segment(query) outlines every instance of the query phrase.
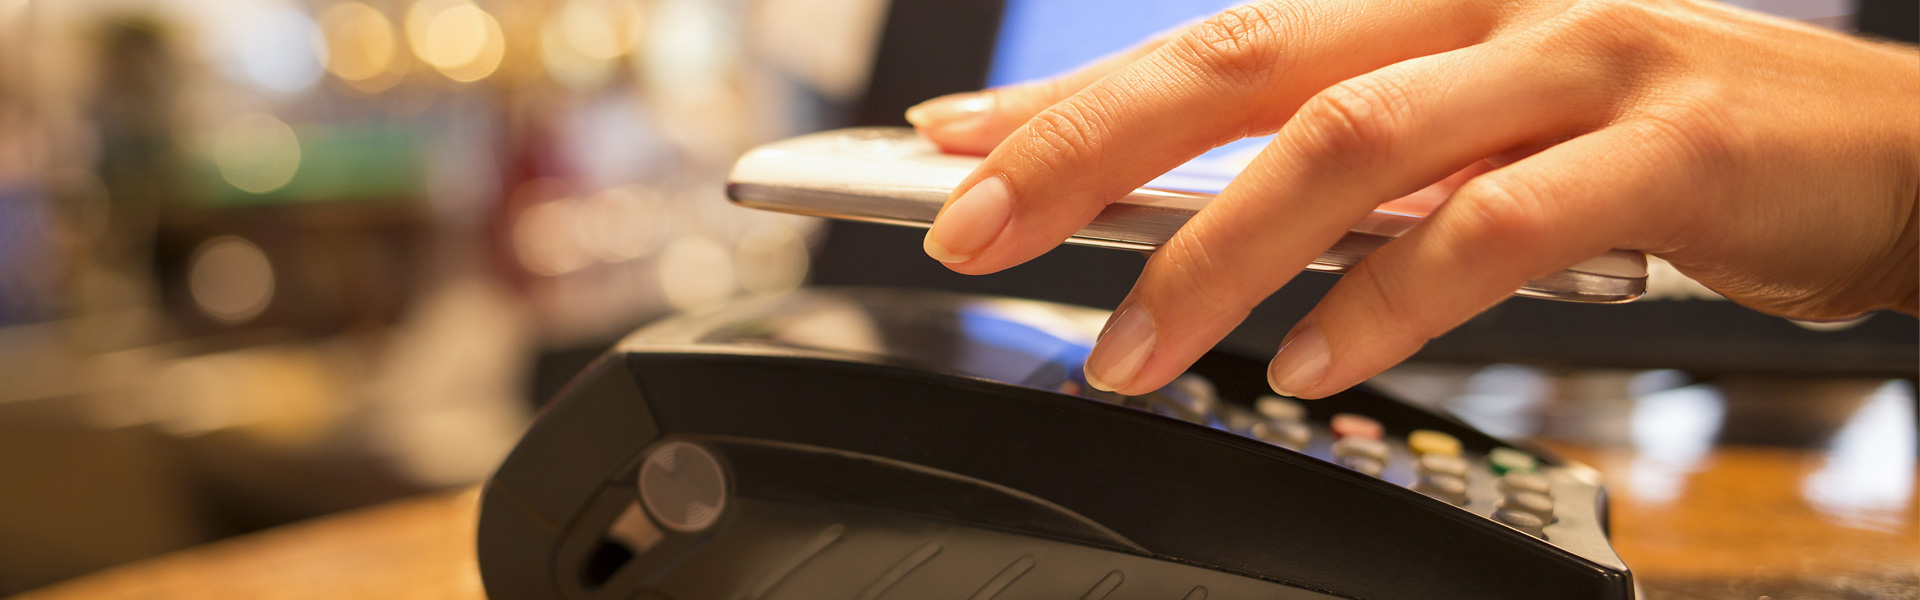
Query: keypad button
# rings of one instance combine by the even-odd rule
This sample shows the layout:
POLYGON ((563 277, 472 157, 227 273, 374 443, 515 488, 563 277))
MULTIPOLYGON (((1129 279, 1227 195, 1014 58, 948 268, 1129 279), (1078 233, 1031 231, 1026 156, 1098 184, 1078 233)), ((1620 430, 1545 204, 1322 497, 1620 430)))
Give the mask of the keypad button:
POLYGON ((1408 434, 1407 441, 1409 448, 1418 455, 1432 455, 1460 456, 1462 449, 1462 444, 1456 437, 1442 432, 1431 430, 1415 430, 1408 434))
POLYGON ((1284 421, 1303 421, 1308 413, 1301 403, 1275 395, 1263 395, 1256 400, 1255 408, 1263 416, 1269 419, 1284 421))
POLYGON ((1336 463, 1356 471, 1372 476, 1379 476, 1384 468, 1384 462, 1367 456, 1349 456, 1336 459, 1336 463))
POLYGON ((1168 410, 1164 414, 1199 424, 1206 424, 1214 420, 1219 401, 1213 385, 1203 377, 1192 374, 1184 374, 1155 393, 1165 402, 1165 406, 1168 410))
POLYGON ((1541 518, 1545 523, 1553 520, 1554 503, 1548 496, 1533 492, 1520 491, 1508 494, 1496 507, 1497 510, 1517 511, 1532 514, 1541 518))
POLYGON ((1423 473, 1428 473, 1458 477, 1464 477, 1468 466, 1466 462, 1458 456, 1439 454, 1427 454, 1420 457, 1417 463, 1418 469, 1423 473))
POLYGON ((1293 449, 1298 449, 1304 446, 1310 440, 1311 430, 1306 424, 1296 421, 1269 420, 1256 423, 1250 427, 1249 432, 1255 438, 1274 444, 1293 449))
POLYGON ((1465 505, 1467 501, 1467 483, 1463 477, 1448 474, 1432 473, 1427 473, 1422 475, 1413 489, 1420 492, 1455 505, 1465 505))
POLYGON ((1230 431, 1251 435, 1251 429, 1256 425, 1266 419, 1251 411, 1241 409, 1237 406, 1223 405, 1216 415, 1222 424, 1230 431))
POLYGON ((1510 472, 1500 477, 1498 485, 1502 493, 1529 492, 1551 496, 1551 488, 1549 479, 1545 476, 1538 473, 1522 472, 1510 472))
POLYGON ((1544 527, 1547 523, 1538 516, 1527 512, 1499 509, 1494 512, 1494 518, 1499 521, 1535 537, 1544 537, 1544 527))
POLYGON ((1336 457, 1344 458, 1353 457, 1367 458, 1384 464, 1388 457, 1388 448, 1385 443, 1377 439, 1358 437, 1348 437, 1336 441, 1333 445, 1333 451, 1336 457))
POLYGON ((1514 449, 1502 447, 1496 448, 1488 454, 1489 465, 1495 475, 1503 475, 1510 472, 1531 472, 1535 470, 1537 462, 1534 456, 1514 449))
POLYGON ((1378 440, 1382 435, 1383 428, 1380 423, 1372 418, 1350 413, 1340 413, 1333 416, 1329 425, 1335 436, 1339 438, 1345 438, 1352 437, 1378 440))
POLYGON ((1207 415, 1188 410, 1179 404, 1168 402, 1157 402, 1149 404, 1148 411, 1159 415, 1203 425, 1207 423, 1207 415))

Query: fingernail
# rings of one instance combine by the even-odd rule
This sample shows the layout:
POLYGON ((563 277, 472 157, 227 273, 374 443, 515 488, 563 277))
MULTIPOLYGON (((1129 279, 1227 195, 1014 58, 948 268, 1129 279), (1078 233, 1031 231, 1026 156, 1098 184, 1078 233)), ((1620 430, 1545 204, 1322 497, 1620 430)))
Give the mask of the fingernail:
POLYGON ((1136 304, 1123 304, 1096 344, 1085 363, 1085 375, 1090 386, 1105 391, 1116 391, 1131 383, 1150 355, 1155 338, 1154 323, 1148 311, 1136 304))
POLYGON ((905 115, 906 119, 917 128, 926 129, 950 127, 961 124, 966 121, 979 118, 987 114, 993 106, 993 95, 985 92, 967 92, 938 97, 909 108, 905 115))
POLYGON ((1011 210, 1011 200, 1008 186, 1002 178, 993 176, 976 183, 936 217, 923 242, 924 251, 930 256, 944 263, 964 262, 974 257, 997 237, 1008 221, 1011 210))
POLYGON ((1294 396, 1309 391, 1323 379, 1330 363, 1330 349, 1323 334, 1313 322, 1307 320, 1298 328, 1284 344, 1268 370, 1269 385, 1279 395, 1294 396))

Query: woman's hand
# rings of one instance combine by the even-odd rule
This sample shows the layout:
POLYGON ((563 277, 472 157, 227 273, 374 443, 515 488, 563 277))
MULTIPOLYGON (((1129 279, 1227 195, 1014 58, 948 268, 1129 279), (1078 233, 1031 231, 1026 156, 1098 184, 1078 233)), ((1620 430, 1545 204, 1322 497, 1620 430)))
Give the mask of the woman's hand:
POLYGON ((1048 251, 1129 191, 1210 148, 1248 135, 1278 134, 1240 177, 1153 256, 1086 363, 1092 385, 1130 395, 1167 384, 1375 206, 1455 175, 1466 180, 1422 224, 1355 266, 1287 337, 1268 374, 1276 392, 1310 398, 1330 395, 1377 373, 1533 280, 1613 248, 1645 250, 1742 305, 1797 319, 1838 319, 1885 307, 1915 313, 1920 243, 1920 56, 1912 48, 1876 44, 1713 3, 1678 0, 1268 0, 1242 6, 1061 79, 935 99, 908 112, 922 134, 952 152, 989 153, 983 164, 957 188, 926 237, 926 251, 959 273, 980 274, 1006 269, 1048 251))

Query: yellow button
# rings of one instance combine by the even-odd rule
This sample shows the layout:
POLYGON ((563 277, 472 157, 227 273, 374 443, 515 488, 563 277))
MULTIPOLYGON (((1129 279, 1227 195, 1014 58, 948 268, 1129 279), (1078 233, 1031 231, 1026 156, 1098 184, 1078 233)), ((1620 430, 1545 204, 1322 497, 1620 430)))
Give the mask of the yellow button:
POLYGON ((1462 450, 1461 442, 1453 436, 1442 432, 1430 430, 1415 430, 1408 434, 1407 442, 1410 449, 1418 455, 1436 454, 1447 456, 1459 456, 1462 450))

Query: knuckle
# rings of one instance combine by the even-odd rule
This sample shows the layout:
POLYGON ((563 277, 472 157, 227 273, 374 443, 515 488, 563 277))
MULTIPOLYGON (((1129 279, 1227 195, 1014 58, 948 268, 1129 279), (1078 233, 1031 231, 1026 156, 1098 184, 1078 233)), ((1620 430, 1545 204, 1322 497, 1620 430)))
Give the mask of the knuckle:
POLYGON ((1165 292, 1180 297, 1182 307, 1197 309, 1197 313, 1212 316, 1238 314, 1248 310, 1245 291, 1239 288, 1250 278, 1235 276, 1219 254, 1208 249, 1203 235, 1177 235, 1159 250, 1156 254, 1170 280, 1163 282, 1165 292))
POLYGON ((1740 103, 1729 99, 1725 87, 1703 82, 1670 97, 1649 101, 1639 112, 1637 123, 1657 148, 1663 148, 1674 155, 1669 158, 1702 168, 1724 168, 1734 162, 1746 143, 1745 129, 1739 126, 1730 108, 1740 103))
POLYGON ((1626 31, 1644 30, 1654 15, 1655 3, 1648 0, 1584 0, 1572 6, 1565 14, 1571 27, 1589 31, 1626 31))
POLYGON ((1354 281, 1357 286, 1364 312, 1377 319, 1375 322, 1397 324, 1403 335, 1416 336, 1423 340, 1433 338, 1444 332, 1444 328, 1434 325, 1426 312, 1432 304, 1423 296, 1407 293, 1406 278, 1402 270, 1394 268, 1395 263, 1376 261, 1361 261, 1342 279, 1354 281))
POLYGON ((1375 76, 1349 80, 1328 88, 1310 99, 1300 108, 1297 120, 1304 131, 1305 153, 1310 160, 1328 163, 1328 167, 1343 165, 1362 167, 1384 160, 1394 153, 1408 106, 1406 87, 1395 84, 1389 77, 1375 76))
POLYGON ((1447 224, 1460 242, 1455 247, 1478 247, 1495 256, 1479 257, 1462 257, 1468 260, 1497 259, 1501 256, 1518 256, 1540 251, 1549 240, 1549 225, 1542 195, 1536 186, 1521 178, 1497 176, 1498 172, 1473 179, 1459 189, 1443 208, 1448 214, 1447 224))
POLYGON ((1577 100, 1598 108, 1595 127, 1625 115, 1651 91, 1666 85, 1671 78, 1698 72, 1700 66, 1688 57, 1698 53, 1698 27, 1689 24, 1683 0, 1579 0, 1561 11, 1493 42, 1529 61, 1556 65, 1556 69, 1576 75, 1584 88, 1577 100))
POLYGON ((1092 163, 1098 159, 1101 140, 1106 121, 1100 110, 1078 102, 1070 101, 1057 104, 1038 113, 1027 125, 1027 136, 1035 143, 1015 149, 1027 155, 1020 157, 1037 165, 1054 168, 1092 163))
POLYGON ((1275 68, 1280 44, 1296 19, 1285 6, 1272 3, 1256 3, 1229 8, 1193 27, 1179 38, 1184 57, 1205 72, 1240 83, 1249 84, 1265 80, 1275 68))
POLYGON ((1608 58, 1644 61, 1670 50, 1667 26, 1671 20, 1662 15, 1669 10, 1664 0, 1584 0, 1571 7, 1547 25, 1547 33, 1539 41, 1563 54, 1571 48, 1608 58))

